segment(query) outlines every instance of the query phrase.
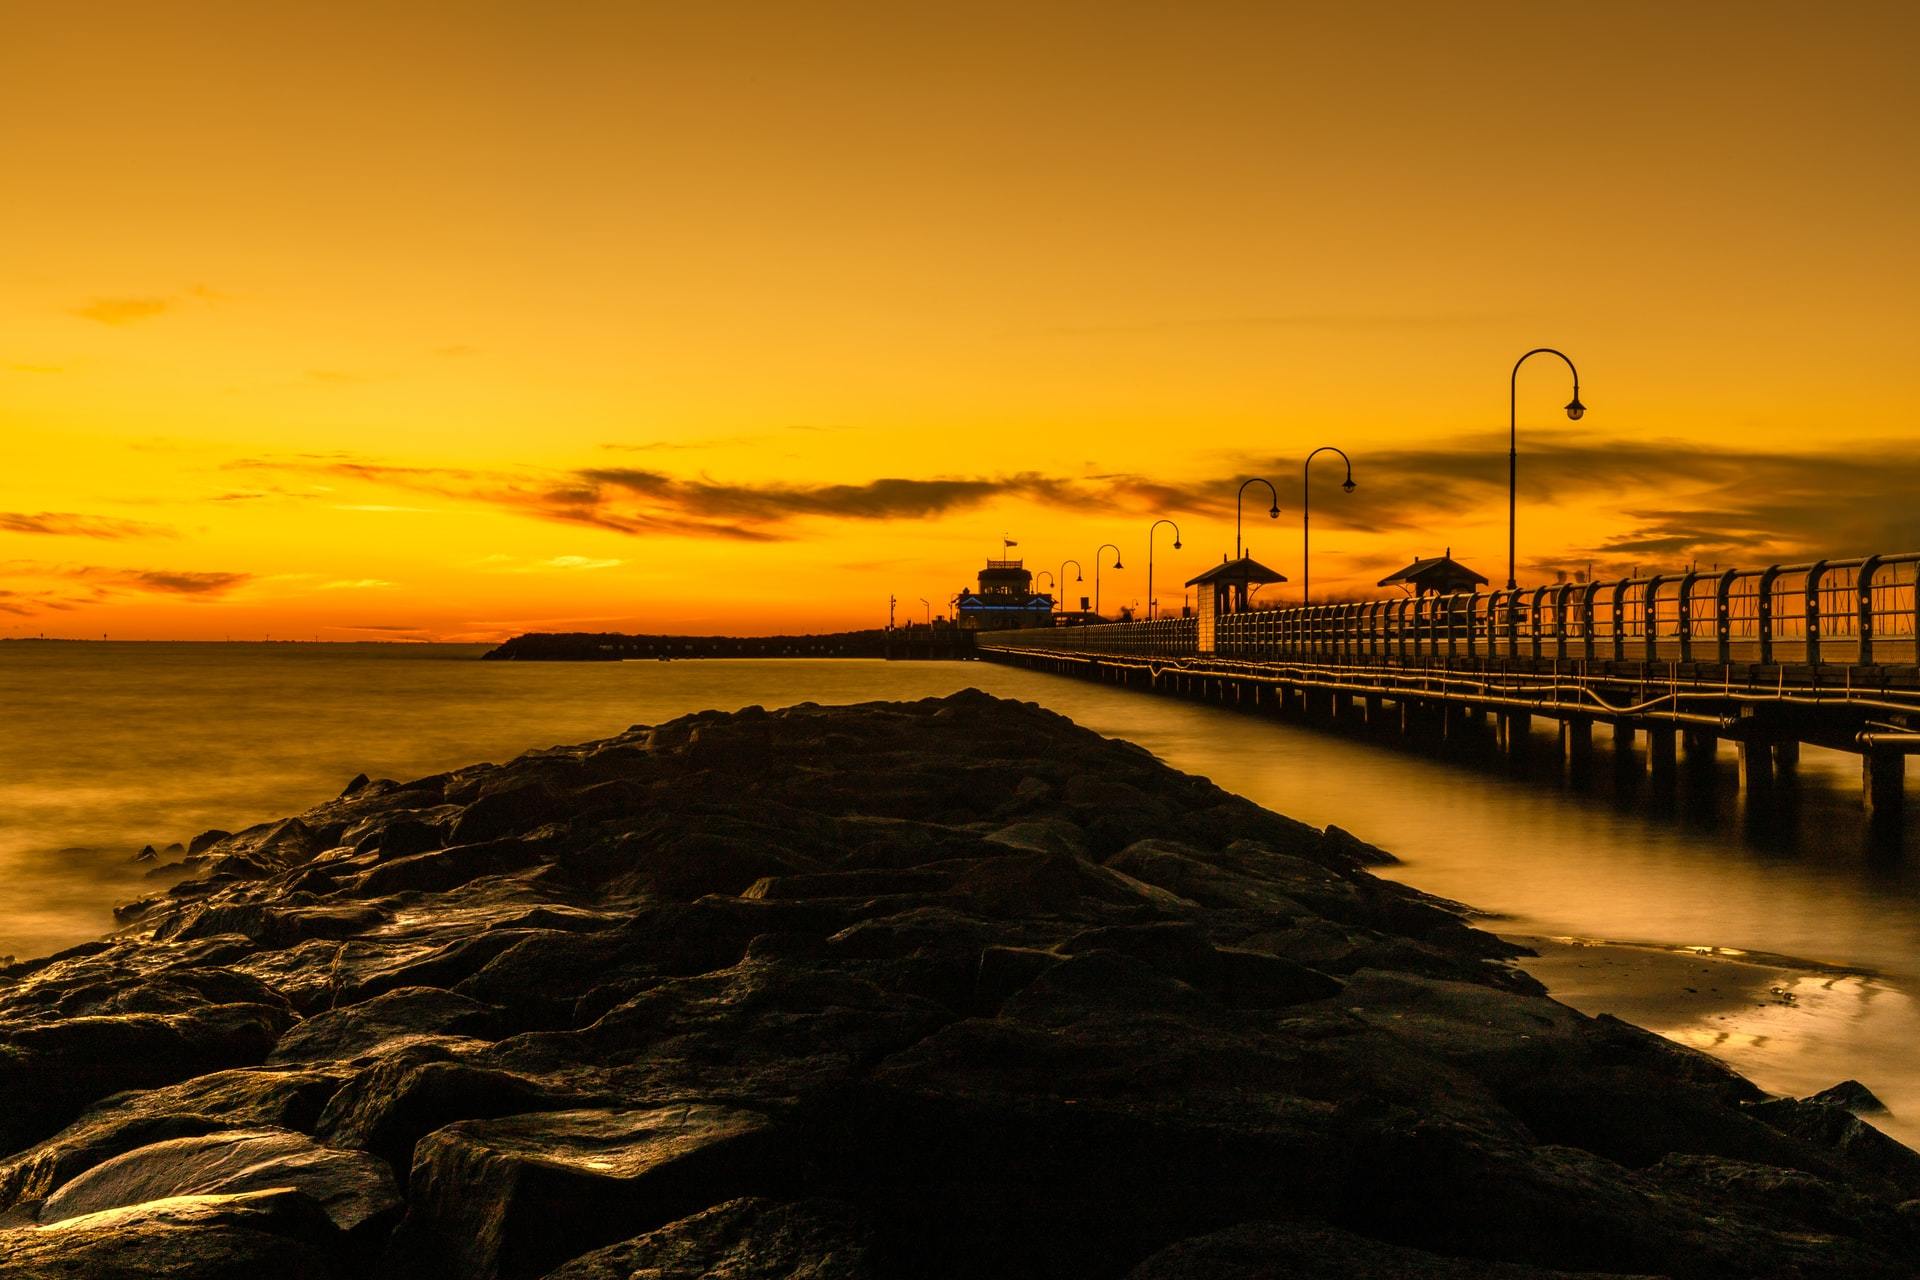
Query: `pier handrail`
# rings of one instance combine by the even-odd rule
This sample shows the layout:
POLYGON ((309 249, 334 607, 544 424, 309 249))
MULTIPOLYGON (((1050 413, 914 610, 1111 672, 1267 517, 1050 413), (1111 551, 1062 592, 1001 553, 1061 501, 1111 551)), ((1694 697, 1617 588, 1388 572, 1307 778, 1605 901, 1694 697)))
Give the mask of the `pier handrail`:
MULTIPOLYGON (((1436 662, 1618 662, 1821 667, 1920 666, 1916 591, 1920 551, 1721 570, 1662 573, 1615 580, 1263 609, 1218 617, 1209 656, 1255 660, 1328 660, 1367 665, 1426 665, 1436 662)), ((1028 648, 1177 658, 1200 655, 1198 622, 1191 617, 980 633, 977 643, 982 648, 1028 648)))

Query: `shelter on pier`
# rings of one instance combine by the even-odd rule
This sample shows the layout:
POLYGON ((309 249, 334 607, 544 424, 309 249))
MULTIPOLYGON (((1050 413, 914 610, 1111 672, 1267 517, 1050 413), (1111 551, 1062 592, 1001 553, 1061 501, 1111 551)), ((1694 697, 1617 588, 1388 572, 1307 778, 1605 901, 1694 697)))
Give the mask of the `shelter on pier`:
POLYGON ((1222 615, 1247 611, 1250 607, 1250 592, 1254 586, 1286 582, 1287 577, 1243 555, 1238 560, 1227 560, 1223 552, 1223 562, 1189 580, 1185 585, 1197 588, 1199 652, 1213 652, 1216 619, 1222 615))
POLYGON ((1488 582, 1487 578, 1452 559, 1449 547, 1446 555, 1438 557, 1416 558, 1407 566, 1381 579, 1377 585, 1381 587, 1398 586, 1411 590, 1416 597, 1431 593, 1444 595, 1472 591, 1488 582))

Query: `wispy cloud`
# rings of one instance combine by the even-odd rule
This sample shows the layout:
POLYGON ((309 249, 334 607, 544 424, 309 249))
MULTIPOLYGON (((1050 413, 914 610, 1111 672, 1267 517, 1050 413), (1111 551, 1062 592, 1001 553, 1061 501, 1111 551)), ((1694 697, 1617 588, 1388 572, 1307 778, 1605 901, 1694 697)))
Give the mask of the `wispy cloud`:
POLYGON ((325 582, 318 585, 318 590, 364 590, 393 588, 396 584, 390 581, 369 578, 344 579, 325 582))
POLYGON ((63 512, 0 512, 0 531, 53 536, 73 536, 113 540, 130 538, 174 536, 174 531, 166 526, 140 521, 63 512))
POLYGON ((158 593, 192 597, 215 597, 224 595, 252 580, 253 575, 241 572, 217 572, 162 570, 113 570, 98 569, 85 571, 103 580, 158 593))
MULTIPOLYGON (((1221 456, 1187 474, 1148 475, 1130 471, 881 477, 852 483, 745 482, 646 467, 588 466, 566 471, 416 466, 338 453, 244 460, 235 467, 364 484, 488 506, 527 517, 621 533, 771 542, 805 537, 821 523, 915 521, 1007 502, 1102 517, 1151 513, 1230 520, 1237 481, 1248 474, 1273 476, 1289 513, 1299 511, 1299 457, 1221 456)), ((1760 560, 1920 545, 1920 514, 1908 497, 1920 483, 1920 448, 1830 443, 1819 453, 1733 449, 1679 441, 1622 441, 1564 435, 1530 444, 1520 457, 1522 503, 1611 507, 1614 513, 1585 544, 1554 548, 1554 553, 1609 563, 1760 560)), ((1337 463, 1315 469, 1315 526, 1366 534, 1411 533, 1424 541, 1462 524, 1484 521, 1503 507, 1507 477, 1505 436, 1467 435, 1426 444, 1355 453, 1356 494, 1341 495, 1337 463)))
POLYGON ((139 297, 97 297, 71 311, 73 315, 110 326, 122 326, 156 318, 173 309, 177 303, 177 298, 162 296, 143 296, 139 297))
POLYGON ((136 568, 15 560, 0 563, 0 574, 13 581, 40 584, 39 591, 14 591, 8 598, 13 613, 64 611, 131 595, 149 595, 192 601, 218 600, 255 581, 254 575, 240 572, 136 568))

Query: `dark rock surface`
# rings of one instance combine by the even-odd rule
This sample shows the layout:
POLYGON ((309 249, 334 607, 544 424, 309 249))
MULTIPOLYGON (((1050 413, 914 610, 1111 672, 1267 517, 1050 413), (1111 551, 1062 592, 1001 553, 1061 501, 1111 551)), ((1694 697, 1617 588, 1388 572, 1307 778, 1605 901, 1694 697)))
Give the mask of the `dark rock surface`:
POLYGON ((0 970, 0 1277, 520 1278, 1001 1276, 1180 1277, 1910 1277, 1920 1272, 1920 1157, 1857 1119, 1858 1093, 1776 1100, 1705 1057, 1608 1018, 1590 1019, 1552 1001, 1455 907, 1367 874, 1380 850, 1273 815, 1037 708, 970 693, 915 704, 712 714, 411 782, 365 781, 301 817, 193 841, 195 878, 125 911, 125 935, 0 970))

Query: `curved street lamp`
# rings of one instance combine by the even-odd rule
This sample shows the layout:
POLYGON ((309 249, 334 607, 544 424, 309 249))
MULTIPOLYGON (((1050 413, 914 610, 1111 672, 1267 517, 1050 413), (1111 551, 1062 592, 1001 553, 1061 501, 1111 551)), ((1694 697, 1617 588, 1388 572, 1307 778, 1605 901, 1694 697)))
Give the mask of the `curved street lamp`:
POLYGON ((1310 603, 1310 463, 1319 453, 1331 451, 1339 455, 1346 467, 1346 477, 1342 485, 1343 490, 1350 494, 1357 487, 1353 479, 1350 459, 1339 448, 1332 446, 1321 446, 1310 452, 1303 464, 1303 507, 1302 530, 1303 537, 1302 586, 1302 604, 1310 603))
POLYGON ((1115 544, 1103 543, 1096 550, 1094 611, 1096 615, 1100 615, 1100 564, 1099 551, 1111 548, 1115 553, 1115 562, 1112 568, 1117 569, 1125 568, 1122 563, 1120 550, 1115 544))
POLYGON ((1263 478, 1255 477, 1243 481, 1236 495, 1236 528, 1235 559, 1241 558, 1241 499, 1247 486, 1256 483, 1267 485, 1271 496, 1270 519, 1277 519, 1280 513, 1277 498, 1277 491, 1271 482, 1263 478))
POLYGON ((930 628, 932 623, 931 610, 931 603, 925 598, 920 598, 920 602, 926 607, 927 619, 927 624, 930 628))
POLYGON ((1147 578, 1148 593, 1147 598, 1147 608, 1149 621, 1156 615, 1157 603, 1153 590, 1153 541, 1154 533, 1161 524, 1170 525, 1174 531, 1173 549, 1181 549, 1180 532, 1177 523, 1170 519, 1162 518, 1155 521, 1149 528, 1149 558, 1147 578))
POLYGON ((1517 497, 1517 376, 1522 364, 1534 355, 1549 354, 1557 357, 1567 364, 1573 378, 1573 399, 1564 407, 1569 419, 1578 421, 1586 410, 1579 397, 1577 369, 1569 357, 1554 348, 1536 348, 1525 353, 1514 365, 1510 381, 1510 482, 1509 525, 1509 574, 1507 589, 1511 591, 1518 587, 1515 572, 1515 516, 1517 497))
MULTIPOLYGON (((1064 570, 1067 564, 1073 564, 1076 570, 1075 582, 1084 582, 1083 569, 1077 559, 1066 559, 1061 563, 1059 573, 1055 580, 1057 586, 1064 583, 1064 570)), ((1063 599, 1058 610, 1062 613, 1065 612, 1063 599)))
MULTIPOLYGON (((1054 578, 1053 572, 1042 569, 1035 576, 1036 584, 1039 577, 1046 577, 1051 583, 1054 578)), ((1050 592, 1055 588, 1051 586, 1046 589, 1050 592)))

